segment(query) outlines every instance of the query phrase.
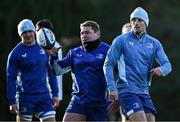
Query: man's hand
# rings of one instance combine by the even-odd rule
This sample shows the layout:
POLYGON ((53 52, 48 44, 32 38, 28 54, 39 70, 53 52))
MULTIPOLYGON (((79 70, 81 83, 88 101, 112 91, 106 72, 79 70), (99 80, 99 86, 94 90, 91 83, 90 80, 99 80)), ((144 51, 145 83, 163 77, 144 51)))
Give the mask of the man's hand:
POLYGON ((53 103, 55 110, 58 106, 59 108, 59 101, 58 97, 53 97, 53 103))
POLYGON ((118 101, 118 96, 119 98, 118 93, 118 91, 110 91, 109 93, 109 97, 111 100, 113 104, 115 102, 118 101))
POLYGON ((111 101, 111 103, 108 108, 109 109, 107 109, 109 114, 113 111, 118 111, 119 109, 119 103, 118 96, 119 98, 118 94, 119 95, 117 91, 110 91, 109 93, 109 97, 111 101))
POLYGON ((114 103, 110 102, 112 103, 108 106, 107 110, 109 115, 111 112, 118 112, 119 110, 119 101, 115 101, 114 103))
POLYGON ((10 105, 10 109, 11 113, 17 114, 19 111, 17 104, 12 104, 14 105, 10 105))
POLYGON ((155 67, 157 68, 150 69, 152 70, 150 71, 152 75, 154 75, 161 76, 162 74, 159 67, 155 67))
POLYGON ((53 48, 51 49, 51 53, 49 53, 53 56, 58 56, 58 51, 63 47, 61 46, 58 48, 53 48))

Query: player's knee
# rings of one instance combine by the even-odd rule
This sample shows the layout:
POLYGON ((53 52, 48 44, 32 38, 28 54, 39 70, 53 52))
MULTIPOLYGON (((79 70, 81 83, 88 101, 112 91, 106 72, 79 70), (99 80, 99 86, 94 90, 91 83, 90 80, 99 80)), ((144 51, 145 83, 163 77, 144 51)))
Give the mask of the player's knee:
POLYGON ((52 121, 50 122, 55 121, 55 117, 56 113, 55 111, 49 111, 47 112, 40 112, 38 115, 41 121, 52 121))
POLYGON ((155 115, 151 113, 146 113, 146 115, 147 121, 154 122, 155 122, 155 115))
POLYGON ((43 122, 43 121, 50 122, 56 122, 55 116, 53 117, 52 117, 45 119, 41 120, 43 119, 39 119, 43 122))
POLYGON ((63 122, 66 121, 86 121, 86 116, 82 114, 76 113, 68 113, 66 112, 63 118, 63 122))
POLYGON ((17 115, 16 119, 18 120, 16 121, 27 121, 31 122, 32 121, 32 117, 34 116, 30 115, 17 115))
POLYGON ((145 122, 147 121, 147 119, 144 111, 140 111, 136 112, 132 114, 129 116, 129 120, 132 121, 145 122))

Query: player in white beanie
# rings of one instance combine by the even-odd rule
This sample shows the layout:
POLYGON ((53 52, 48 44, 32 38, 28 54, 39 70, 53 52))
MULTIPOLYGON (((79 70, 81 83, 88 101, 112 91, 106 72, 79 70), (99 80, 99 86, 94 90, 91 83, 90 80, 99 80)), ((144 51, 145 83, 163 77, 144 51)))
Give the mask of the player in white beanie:
POLYGON ((142 8, 140 7, 138 7, 131 13, 130 18, 130 22, 132 27, 132 31, 139 37, 141 37, 145 32, 146 34, 146 28, 148 27, 149 21, 148 15, 146 11, 142 8))
POLYGON ((104 63, 104 67, 103 67, 106 80, 109 91, 110 98, 115 101, 118 100, 122 108, 123 114, 131 121, 146 122, 148 121, 155 122, 155 117, 156 113, 157 113, 149 92, 151 83, 152 75, 159 76, 165 76, 171 72, 172 68, 171 64, 159 40, 151 36, 147 33, 146 29, 149 23, 148 15, 146 11, 140 7, 137 7, 130 16, 131 30, 127 33, 119 36, 114 39, 112 44, 107 54, 106 59, 104 63), (118 70, 118 79, 115 85, 114 73, 114 69, 116 65, 117 61, 119 61, 118 70), (155 67, 152 65, 155 59, 160 66, 155 67))
POLYGON ((145 23, 147 27, 149 23, 149 18, 147 13, 143 8, 139 7, 138 7, 131 13, 130 17, 130 21, 134 18, 139 18, 143 20, 145 23))
POLYGON ((19 36, 21 36, 23 32, 27 31, 31 31, 35 32, 35 27, 32 21, 28 19, 25 19, 21 21, 18 25, 18 32, 19 36))
POLYGON ((11 112, 17 114, 16 120, 17 122, 22 121, 28 121, 28 122, 32 121, 33 115, 34 115, 40 119, 40 121, 46 121, 55 122, 55 114, 56 114, 54 106, 53 97, 58 99, 58 95, 59 91, 58 90, 57 81, 56 77, 52 73, 49 64, 49 57, 47 53, 36 43, 35 32, 35 27, 32 21, 28 19, 23 19, 18 25, 18 33, 21 38, 21 42, 18 43, 9 54, 7 64, 7 94, 11 112), (47 86, 48 82, 50 85, 51 91, 47 86), (52 98, 50 95, 52 92, 52 98), (48 79, 46 79, 47 77, 48 75, 48 79))

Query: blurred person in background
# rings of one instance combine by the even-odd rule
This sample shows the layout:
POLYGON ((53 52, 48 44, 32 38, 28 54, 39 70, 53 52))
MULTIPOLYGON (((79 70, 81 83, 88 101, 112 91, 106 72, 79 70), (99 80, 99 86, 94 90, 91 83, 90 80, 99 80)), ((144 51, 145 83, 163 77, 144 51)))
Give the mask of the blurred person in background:
MULTIPOLYGON (((53 25, 51 21, 46 19, 41 19, 43 20, 39 20, 36 24, 36 32, 37 32, 42 28, 46 28, 52 31, 53 31, 53 25)), ((56 75, 58 84, 59 92, 59 96, 58 94, 59 100, 59 101, 63 99, 63 89, 62 76, 57 76, 56 75)), ((61 61, 62 57, 62 49, 61 48, 57 48, 58 50, 58 57, 61 61)), ((62 47, 60 45, 56 43, 58 45, 56 46, 62 47)), ((55 48, 54 48, 55 50, 57 49, 55 48)))
POLYGON ((18 33, 21 38, 21 42, 11 51, 8 57, 7 66, 7 91, 10 108, 11 112, 17 114, 16 121, 31 121, 34 114, 42 121, 48 121, 55 122, 55 115, 56 113, 54 107, 57 107, 58 102, 52 102, 58 100, 58 91, 57 80, 50 70, 50 66, 48 62, 49 56, 37 43, 35 37, 35 29, 34 25, 31 20, 27 19, 23 19, 18 25, 18 33), (48 80, 52 91, 51 91, 53 98, 51 98, 50 92, 47 83, 47 72, 48 74, 48 80))
MULTIPOLYGON (((110 114, 109 119, 111 121, 120 121, 125 122, 126 121, 126 117, 125 116, 122 112, 121 106, 118 104, 120 103, 116 104, 111 104, 108 109, 110 114)), ((121 34, 125 34, 131 30, 131 24, 130 23, 126 23, 122 26, 121 33, 121 34)), ((115 66, 116 71, 115 69, 115 78, 117 82, 118 79, 118 70, 115 66)), ((120 65, 120 63, 118 60, 117 65, 120 65)))
POLYGON ((124 34, 130 31, 131 29, 131 24, 129 23, 125 23, 122 27, 121 33, 124 34))
POLYGON ((122 111, 126 117, 131 121, 140 121, 144 122, 148 121, 155 122, 156 110, 150 96, 149 91, 151 83, 152 75, 159 76, 165 76, 171 72, 172 68, 168 58, 165 53, 163 48, 161 44, 158 40, 147 34, 146 29, 148 27, 149 21, 148 14, 143 8, 139 7, 132 12, 130 16, 130 20, 132 31, 125 34, 119 36, 114 39, 112 44, 108 52, 104 65, 104 71, 108 88, 110 92, 110 98, 114 101, 118 100, 122 108, 122 111), (115 83, 114 72, 114 68, 118 60, 120 61, 118 67, 118 71, 119 75, 117 85, 115 83), (153 68, 153 61, 156 60, 160 66, 153 68))

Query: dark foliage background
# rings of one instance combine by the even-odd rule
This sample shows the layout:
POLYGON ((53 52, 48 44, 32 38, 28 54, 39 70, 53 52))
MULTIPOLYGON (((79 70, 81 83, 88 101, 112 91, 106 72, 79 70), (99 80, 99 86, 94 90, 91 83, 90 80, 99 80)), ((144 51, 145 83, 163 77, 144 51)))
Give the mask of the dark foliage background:
MULTIPOLYGON (((153 80, 151 90, 151 94, 156 106, 158 113, 157 120, 180 120, 179 114, 180 112, 180 75, 178 74, 180 71, 180 55, 177 53, 180 52, 179 34, 180 20, 180 0, 170 0, 172 1, 164 0, 95 0, 1 0, 0 9, 0 25, 1 29, 0 36, 0 75, 0 120, 3 121, 11 120, 15 120, 15 116, 9 113, 9 107, 7 102, 6 89, 6 65, 7 57, 9 53, 12 49, 20 40, 17 31, 17 25, 22 19, 27 18, 31 19, 35 24, 39 19, 43 19, 45 18, 51 20, 54 26, 54 32, 56 35, 56 37, 63 46, 63 54, 65 55, 69 49, 74 47, 80 45, 79 36, 79 24, 86 20, 95 20, 100 24, 102 33, 102 39, 106 42, 110 44, 117 35, 121 33, 121 26, 125 23, 129 21, 129 17, 131 12, 138 6, 145 8, 149 14, 150 22, 148 29, 148 33, 159 39, 163 45, 166 52, 173 66, 173 70, 171 74, 164 78, 154 77, 153 80)), ((64 74, 64 98, 62 102, 61 100, 60 106, 57 111, 57 120, 62 120, 62 117, 70 99, 71 87, 72 82, 71 78, 70 73, 64 74)))

